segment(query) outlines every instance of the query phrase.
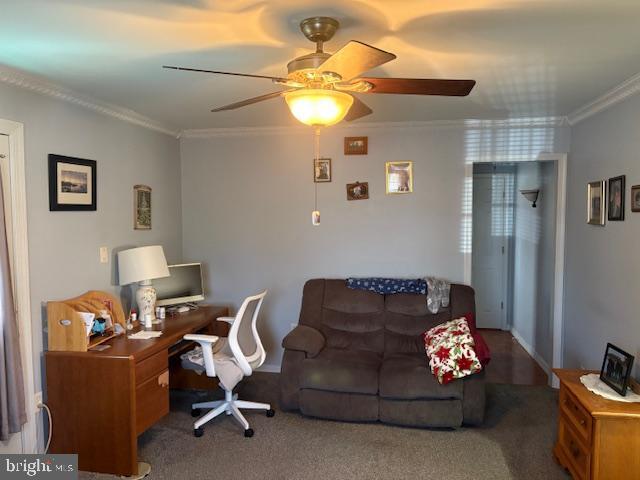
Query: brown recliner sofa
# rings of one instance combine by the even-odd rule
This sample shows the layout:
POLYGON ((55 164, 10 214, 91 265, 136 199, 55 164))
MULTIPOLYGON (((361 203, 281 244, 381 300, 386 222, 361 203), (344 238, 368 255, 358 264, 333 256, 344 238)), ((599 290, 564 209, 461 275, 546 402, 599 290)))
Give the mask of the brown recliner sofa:
POLYGON ((474 290, 469 286, 451 284, 450 306, 433 315, 426 308, 426 296, 415 294, 382 295, 372 292, 347 288, 345 279, 314 279, 307 282, 304 287, 299 324, 283 340, 284 353, 280 378, 280 405, 283 410, 299 410, 305 415, 329 419, 351 421, 379 421, 392 424, 423 427, 458 427, 462 425, 477 425, 483 422, 485 407, 485 389, 484 372, 441 386, 430 372, 421 334, 429 328, 468 313, 475 313, 474 290))

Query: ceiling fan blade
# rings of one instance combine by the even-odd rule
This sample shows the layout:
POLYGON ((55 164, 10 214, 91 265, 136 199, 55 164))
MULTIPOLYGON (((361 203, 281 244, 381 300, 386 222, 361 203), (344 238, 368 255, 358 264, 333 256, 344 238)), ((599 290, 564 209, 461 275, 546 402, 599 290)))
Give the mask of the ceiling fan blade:
POLYGON ((319 73, 326 72, 332 72, 340 75, 343 81, 347 81, 373 68, 388 62, 396 58, 394 54, 379 49, 357 41, 351 41, 332 55, 316 69, 319 73))
POLYGON ((467 96, 476 84, 475 80, 428 79, 383 78, 358 78, 361 80, 372 84, 373 88, 366 93, 408 94, 421 95, 462 96, 467 96))
POLYGON ((163 65, 163 68, 176 70, 196 72, 216 74, 257 78, 269 79, 273 81, 282 82, 287 82, 289 79, 281 77, 276 77, 260 75, 248 74, 232 72, 218 71, 190 68, 185 67, 171 66, 163 65))
POLYGON ((278 97, 287 92, 295 90, 296 89, 289 89, 270 93, 256 97, 251 98, 241 101, 237 102, 217 108, 211 110, 211 112, 217 112, 221 111, 232 110, 256 103, 278 97))
POLYGON ((372 110, 363 102, 357 98, 358 97, 353 96, 354 102, 351 107, 345 118, 346 121, 352 121, 370 114, 372 113, 372 110))

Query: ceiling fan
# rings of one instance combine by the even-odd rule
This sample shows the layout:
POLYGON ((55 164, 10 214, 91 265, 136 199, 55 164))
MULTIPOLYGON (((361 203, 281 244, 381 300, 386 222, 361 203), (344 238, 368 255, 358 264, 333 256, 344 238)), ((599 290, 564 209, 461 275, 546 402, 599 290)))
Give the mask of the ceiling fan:
POLYGON ((292 114, 303 123, 314 126, 327 126, 335 124, 344 119, 350 121, 369 115, 372 111, 366 104, 351 94, 400 94, 454 96, 467 96, 477 82, 472 80, 387 78, 361 77, 365 72, 395 59, 395 55, 358 41, 351 41, 333 54, 323 52, 323 45, 332 38, 339 27, 339 21, 329 17, 312 17, 302 21, 299 27, 308 40, 316 43, 316 52, 294 58, 287 66, 288 72, 287 77, 279 77, 200 69, 165 65, 163 68, 188 71, 266 79, 288 88, 282 90, 251 98, 213 109, 212 112, 232 110, 277 97, 284 96, 292 114))

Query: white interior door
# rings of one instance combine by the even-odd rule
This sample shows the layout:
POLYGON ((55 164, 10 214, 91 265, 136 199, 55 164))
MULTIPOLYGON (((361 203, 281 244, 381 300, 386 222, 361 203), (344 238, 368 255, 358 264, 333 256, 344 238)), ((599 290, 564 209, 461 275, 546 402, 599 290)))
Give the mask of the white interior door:
POLYGON ((508 269, 508 253, 513 205, 507 194, 513 175, 504 173, 474 174, 473 185, 473 233, 472 256, 472 284, 476 294, 476 323, 479 328, 507 329, 508 269))

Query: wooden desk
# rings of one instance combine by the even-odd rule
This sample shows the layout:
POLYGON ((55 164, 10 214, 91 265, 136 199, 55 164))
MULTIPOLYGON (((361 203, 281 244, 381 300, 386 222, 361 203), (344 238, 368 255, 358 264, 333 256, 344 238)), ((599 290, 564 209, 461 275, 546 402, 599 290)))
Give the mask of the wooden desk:
POLYGON ((146 340, 129 340, 124 334, 104 343, 111 346, 105 351, 71 352, 54 351, 45 353, 47 392, 47 403, 50 408, 53 421, 53 432, 49 453, 78 453, 80 470, 121 475, 138 474, 137 437, 169 412, 169 357, 187 350, 188 345, 178 343, 185 334, 199 332, 227 336, 228 323, 214 321, 219 317, 229 315, 226 307, 201 306, 198 310, 170 316, 153 328, 164 332, 159 338, 146 340))
POLYGON ((587 480, 640 479, 640 458, 637 454, 640 450, 640 404, 611 401, 589 391, 580 381, 580 377, 587 373, 600 373, 592 371, 553 369, 560 381, 558 434, 553 453, 558 462, 568 470, 574 479, 587 480))

